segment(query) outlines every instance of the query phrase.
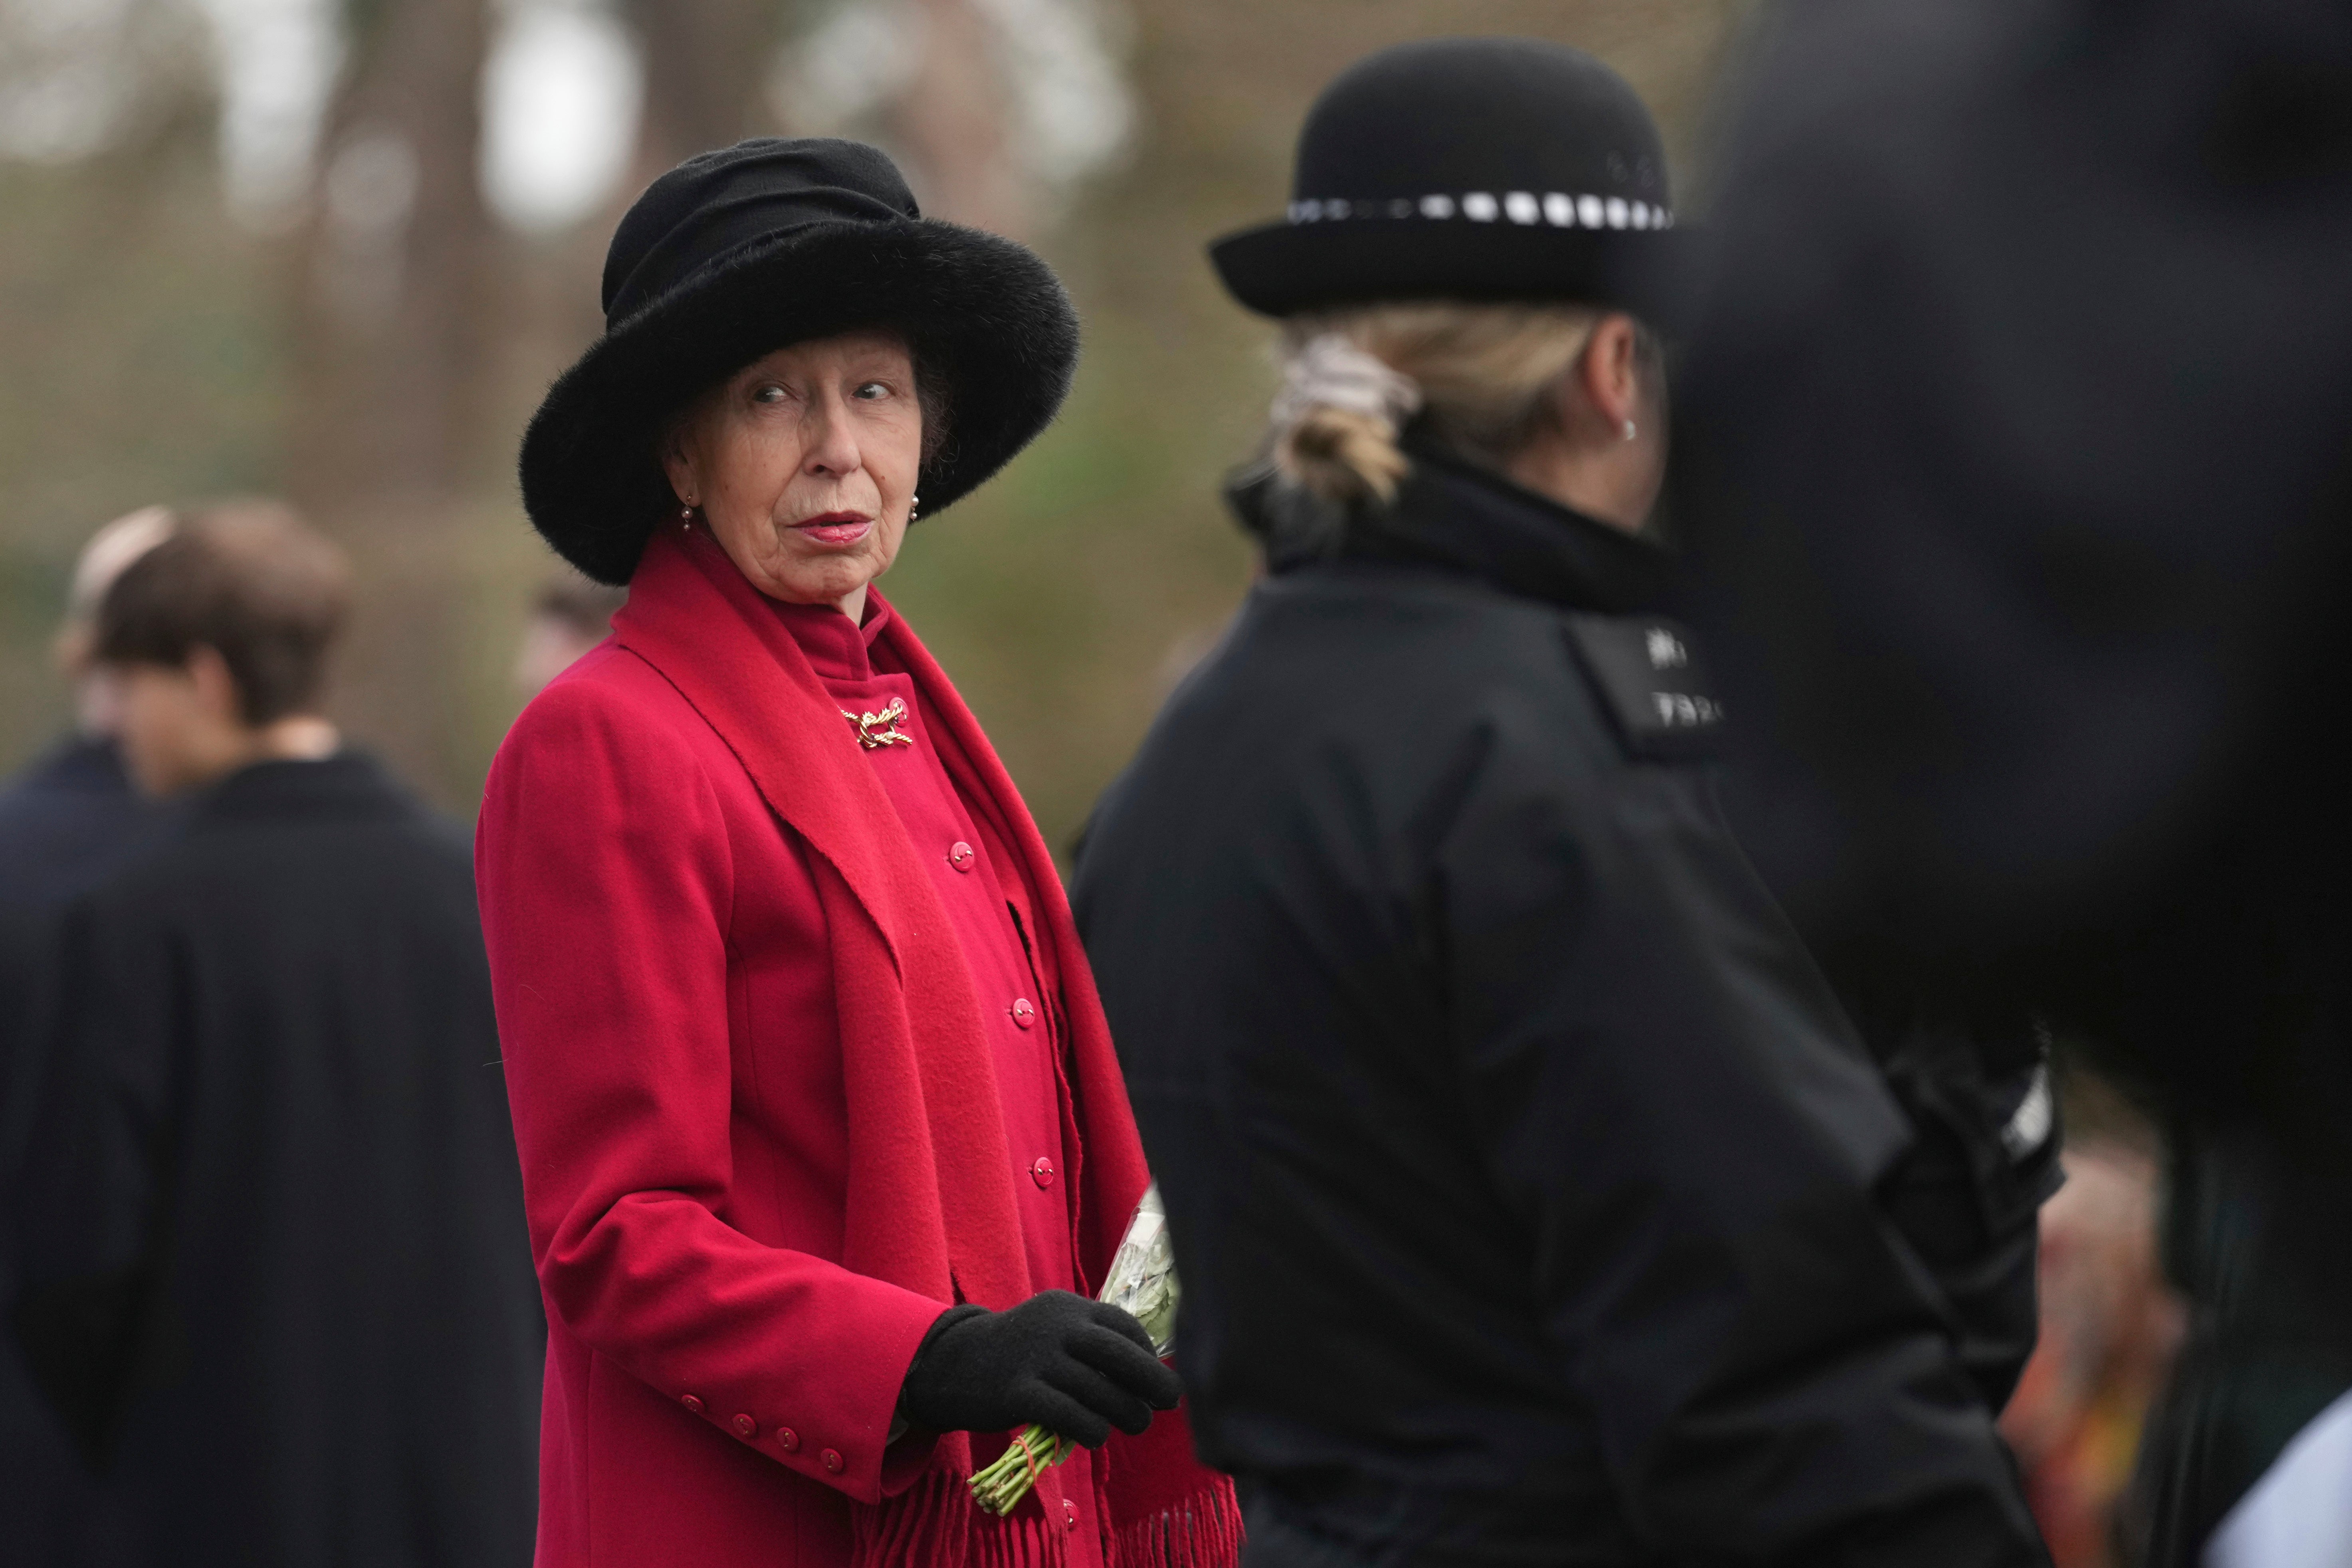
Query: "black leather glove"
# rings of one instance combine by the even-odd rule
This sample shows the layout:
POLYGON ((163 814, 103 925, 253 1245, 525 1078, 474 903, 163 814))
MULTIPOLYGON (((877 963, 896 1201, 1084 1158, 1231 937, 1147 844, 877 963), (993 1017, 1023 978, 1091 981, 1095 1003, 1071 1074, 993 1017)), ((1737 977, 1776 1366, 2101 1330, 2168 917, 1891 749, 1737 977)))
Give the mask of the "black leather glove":
POLYGON ((1147 1430, 1154 1409, 1174 1408, 1182 1392, 1177 1376, 1154 1355, 1148 1334, 1131 1313, 1064 1291, 1044 1291, 1003 1312, 968 1305, 944 1312, 923 1338, 904 1381, 898 1407, 909 1421, 932 1431, 1009 1432, 1034 1422, 1091 1448, 1105 1443, 1113 1426, 1133 1436, 1147 1430))

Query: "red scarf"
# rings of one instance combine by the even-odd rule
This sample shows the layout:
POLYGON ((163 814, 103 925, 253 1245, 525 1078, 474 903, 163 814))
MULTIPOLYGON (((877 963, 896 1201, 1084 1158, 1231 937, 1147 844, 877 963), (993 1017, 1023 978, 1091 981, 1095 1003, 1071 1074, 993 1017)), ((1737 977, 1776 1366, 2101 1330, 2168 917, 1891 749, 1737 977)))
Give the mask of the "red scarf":
MULTIPOLYGON (((773 813, 806 843, 830 934, 848 1121, 844 1266, 941 1301, 1008 1308, 1031 1293, 991 1054, 956 934, 884 789, 792 634, 707 533, 664 527, 648 545, 615 634, 663 674, 729 744, 773 813)), ((943 763, 968 805, 1007 847, 1040 928, 1038 958, 1066 1022, 1064 1116, 1072 1134, 1072 1225, 1083 1289, 1097 1289, 1150 1177, 1108 1029, 1055 864, 1010 778, 957 692, 899 615, 879 636, 877 654, 911 676, 943 763)), ((964 1482, 975 1465, 968 1434, 943 1437, 921 1477, 898 1496, 855 1507, 859 1568, 1051 1568, 1066 1560, 1058 1471, 1006 1520, 973 1503, 964 1482)), ((1144 1439, 1114 1437, 1098 1467, 1107 1560, 1129 1568, 1229 1568, 1237 1561, 1241 1523, 1229 1480, 1194 1462, 1181 1411, 1160 1416, 1144 1439)))

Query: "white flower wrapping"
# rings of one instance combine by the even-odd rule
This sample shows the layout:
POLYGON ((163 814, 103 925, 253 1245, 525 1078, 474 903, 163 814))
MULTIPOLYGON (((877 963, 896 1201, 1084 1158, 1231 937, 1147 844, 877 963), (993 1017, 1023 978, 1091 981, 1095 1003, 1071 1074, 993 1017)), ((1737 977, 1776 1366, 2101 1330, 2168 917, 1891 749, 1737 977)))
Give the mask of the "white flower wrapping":
MULTIPOLYGON (((1180 1292, 1164 1210, 1155 1182, 1145 1190, 1097 1299, 1133 1314, 1150 1337, 1155 1354, 1166 1357, 1172 1341, 1180 1292)), ((1067 1458, 1074 1444, 1036 1424, 1021 1432, 1000 1458, 968 1479, 976 1502, 1000 1516, 1008 1515, 1031 1490, 1041 1472, 1067 1458)))

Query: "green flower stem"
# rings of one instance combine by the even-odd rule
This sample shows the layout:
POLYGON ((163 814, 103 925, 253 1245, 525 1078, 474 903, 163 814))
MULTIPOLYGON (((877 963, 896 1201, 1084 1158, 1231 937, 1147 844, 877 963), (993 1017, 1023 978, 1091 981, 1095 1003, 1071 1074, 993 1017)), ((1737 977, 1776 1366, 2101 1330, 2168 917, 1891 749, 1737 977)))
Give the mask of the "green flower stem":
POLYGON ((1024 1430, 999 1458, 969 1478, 969 1484, 977 1503, 1002 1517, 1008 1515, 1033 1489, 1037 1473, 1065 1462, 1075 1446, 1067 1439, 1059 1437, 1040 1425, 1034 1424, 1024 1430))

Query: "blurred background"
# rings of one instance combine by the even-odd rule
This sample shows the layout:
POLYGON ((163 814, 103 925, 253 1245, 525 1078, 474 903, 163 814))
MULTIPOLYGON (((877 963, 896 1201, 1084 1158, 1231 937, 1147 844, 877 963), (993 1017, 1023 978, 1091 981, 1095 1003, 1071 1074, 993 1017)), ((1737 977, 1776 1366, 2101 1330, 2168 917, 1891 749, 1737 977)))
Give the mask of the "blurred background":
POLYGON ((1247 555, 1215 498, 1220 472, 1249 453, 1273 382, 1265 330, 1221 295, 1202 253, 1209 235, 1280 213, 1292 138, 1307 99, 1339 67, 1387 42, 1446 31, 1533 33, 1583 45, 1619 66, 1656 108, 1685 162, 1741 0, 0 0, 0 766, 28 758, 66 719, 46 651, 74 549, 97 523, 140 505, 252 492, 284 494, 345 542, 361 570, 362 616, 342 665, 337 717, 447 808, 470 817, 490 757, 522 698, 511 673, 532 598, 555 564, 521 517, 511 466, 522 425, 546 384, 599 330, 598 269, 616 215, 651 176, 690 152, 755 133, 845 133, 880 142, 900 161, 928 213, 1000 230, 1038 246, 1071 283, 1087 324, 1087 359, 1062 423, 999 481, 913 538, 887 585, 960 684, 1057 846, 1133 747, 1170 679, 1212 639, 1247 581, 1247 555))
MULTIPOLYGON (((1293 135, 1308 99, 1342 66, 1386 43, 1438 33, 1517 32, 1579 44, 1621 68, 1661 118, 1689 211, 1702 130, 1748 0, 0 0, 0 768, 15 768, 68 723, 49 650, 75 551, 99 523, 144 504, 282 494, 342 540, 358 566, 361 615, 340 674, 336 718, 446 808, 469 820, 491 755, 534 680, 562 663, 532 611, 575 601, 520 512, 511 466, 522 425, 546 385, 599 330, 598 274, 613 222, 647 179, 688 153, 756 133, 844 133, 879 142, 898 159, 929 213, 1011 234, 1040 248, 1072 286, 1087 324, 1087 357, 1060 424, 976 498, 917 528, 887 586, 961 686, 1055 845, 1066 846, 1175 679, 1209 646, 1249 580, 1249 555, 1216 499, 1220 475, 1250 454, 1273 383, 1268 331, 1223 297, 1202 255, 1206 238, 1281 211, 1293 135)), ((2154 1266, 2155 1140, 2118 1097, 2078 1080, 2070 1186, 2047 1213, 2044 1345, 2007 1421, 2063 1568, 2107 1563, 2107 1522, 2179 1322, 2154 1266)))

